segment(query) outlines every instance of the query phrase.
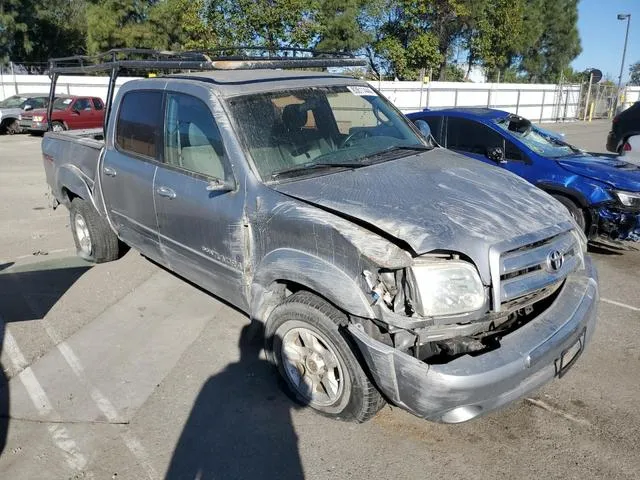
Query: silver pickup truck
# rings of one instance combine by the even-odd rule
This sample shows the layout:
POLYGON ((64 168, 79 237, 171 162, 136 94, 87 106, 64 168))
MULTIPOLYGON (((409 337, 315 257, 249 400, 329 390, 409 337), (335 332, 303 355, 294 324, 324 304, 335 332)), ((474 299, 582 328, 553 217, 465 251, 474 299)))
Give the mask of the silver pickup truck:
POLYGON ((510 403, 564 373, 573 365, 594 332, 598 297, 597 275, 586 251, 586 239, 565 208, 547 194, 507 171, 477 162, 436 146, 366 81, 327 73, 233 67, 227 62, 209 70, 133 80, 120 87, 109 114, 105 134, 94 132, 46 133, 42 145, 45 170, 55 201, 69 208, 71 230, 80 256, 96 262, 117 260, 128 246, 239 308, 264 327, 267 355, 281 373, 286 386, 298 401, 326 415, 357 421, 367 421, 388 401, 428 420, 454 423, 466 421, 510 403))

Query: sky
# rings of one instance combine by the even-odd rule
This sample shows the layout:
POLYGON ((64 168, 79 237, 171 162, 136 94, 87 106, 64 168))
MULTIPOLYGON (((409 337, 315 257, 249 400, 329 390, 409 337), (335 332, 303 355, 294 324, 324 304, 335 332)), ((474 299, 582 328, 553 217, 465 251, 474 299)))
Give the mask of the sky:
POLYGON ((578 26, 581 39, 582 52, 572 63, 573 68, 580 71, 590 68, 599 68, 606 77, 610 77, 616 84, 620 72, 627 20, 621 21, 616 18, 618 13, 631 14, 630 29, 622 81, 625 82, 629 77, 628 67, 635 62, 640 62, 640 0, 580 0, 578 26))

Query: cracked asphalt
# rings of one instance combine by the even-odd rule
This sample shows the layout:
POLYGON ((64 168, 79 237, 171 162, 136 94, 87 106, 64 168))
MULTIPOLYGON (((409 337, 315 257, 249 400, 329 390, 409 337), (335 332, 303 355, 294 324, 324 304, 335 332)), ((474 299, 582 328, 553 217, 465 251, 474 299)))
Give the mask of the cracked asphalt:
MULTIPOLYGON (((592 343, 571 372, 525 400, 475 421, 455 426, 427 423, 391 406, 362 426, 333 421, 293 405, 279 389, 277 377, 251 339, 246 316, 153 264, 133 251, 117 262, 92 266, 75 257, 66 209, 50 210, 38 138, 22 135, 0 137, 0 338, 3 374, 0 378, 0 479, 155 479, 298 478, 321 479, 417 478, 467 478, 634 479, 639 477, 640 385, 640 252, 595 245, 590 248, 600 273, 601 297, 598 326, 592 343)), ((604 151, 608 121, 550 126, 565 133, 570 142, 593 151, 604 151)))

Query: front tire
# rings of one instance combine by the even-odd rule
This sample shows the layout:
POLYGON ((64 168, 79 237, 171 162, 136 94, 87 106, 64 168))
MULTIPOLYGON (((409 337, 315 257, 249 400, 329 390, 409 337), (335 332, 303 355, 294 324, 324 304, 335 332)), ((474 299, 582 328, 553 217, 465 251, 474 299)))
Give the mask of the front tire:
POLYGON ((567 197, 560 195, 551 195, 566 207, 580 228, 587 234, 587 224, 585 214, 582 208, 581 208, 575 203, 567 197))
POLYGON ((67 130, 66 125, 65 127, 64 123, 57 121, 53 121, 55 122, 52 122, 51 130, 52 132, 56 132, 58 133, 67 130))
POLYGON ((290 296, 272 312, 267 323, 265 334, 267 354, 278 370, 290 395, 299 403, 309 406, 323 415, 347 421, 364 422, 373 417, 385 404, 384 400, 363 370, 349 345, 348 338, 341 328, 347 321, 347 316, 322 299, 309 292, 302 291, 290 296))
POLYGON ((97 263, 102 263, 112 261, 118 259, 121 251, 118 238, 113 232, 106 221, 96 210, 90 202, 79 197, 72 199, 69 209, 70 215, 70 225, 78 255, 85 260, 97 263))

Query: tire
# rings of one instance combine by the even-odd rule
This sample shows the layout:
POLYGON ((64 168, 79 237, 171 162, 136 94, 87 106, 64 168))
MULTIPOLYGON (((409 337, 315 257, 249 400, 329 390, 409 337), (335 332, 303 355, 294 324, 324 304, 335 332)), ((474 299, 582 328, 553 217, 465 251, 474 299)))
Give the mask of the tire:
POLYGON ((567 197, 560 195, 551 195, 566 207, 580 228, 587 234, 587 224, 585 215, 583 209, 567 197))
POLYGON ((53 123, 52 121, 51 131, 56 132, 61 132, 67 130, 66 125, 65 127, 64 123, 58 121, 54 121, 53 123))
POLYGON ((104 218, 100 216, 91 203, 79 197, 75 197, 71 202, 69 210, 70 214, 70 225, 78 255, 85 260, 97 263, 102 263, 117 260, 120 256, 121 250, 119 246, 119 240, 113 232, 104 218))
POLYGON ((6 127, 6 132, 8 135, 12 135, 18 133, 21 131, 18 120, 12 120, 14 121, 9 122, 6 127))
POLYGON ((353 352, 348 337, 341 328, 347 321, 347 316, 322 299, 311 293, 302 291, 290 296, 270 314, 265 331, 266 351, 269 358, 279 371, 286 391, 295 401, 331 418, 362 423, 370 419, 384 406, 385 401, 365 373, 353 352))

